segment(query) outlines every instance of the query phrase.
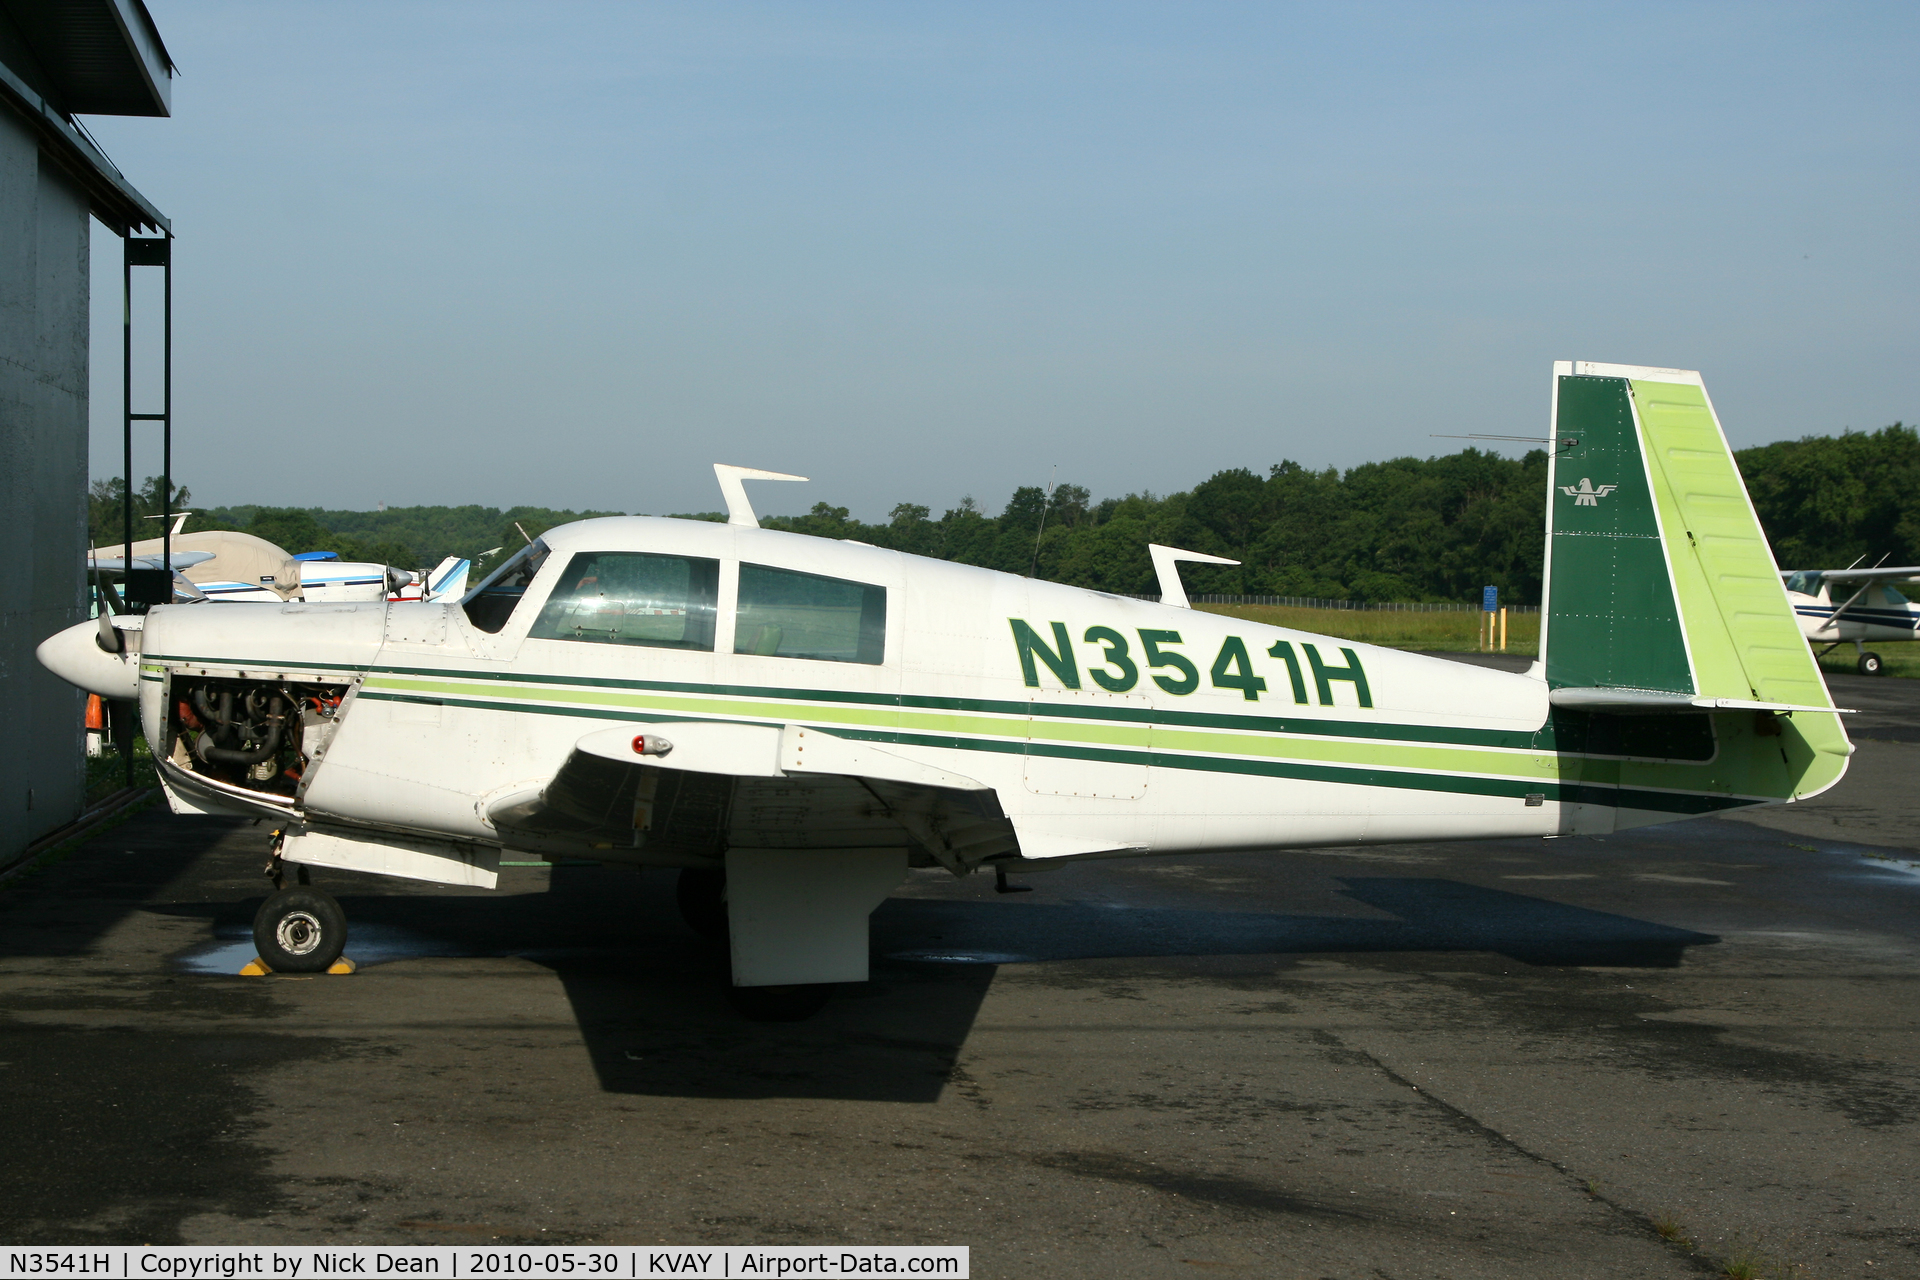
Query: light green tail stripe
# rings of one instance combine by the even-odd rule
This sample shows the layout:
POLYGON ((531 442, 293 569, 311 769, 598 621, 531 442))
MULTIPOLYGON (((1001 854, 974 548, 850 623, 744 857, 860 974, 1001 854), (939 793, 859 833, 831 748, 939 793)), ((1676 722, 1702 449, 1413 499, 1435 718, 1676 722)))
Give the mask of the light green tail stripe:
POLYGON ((1777 571, 1740 476, 1700 386, 1635 380, 1632 384, 1690 646, 1698 692, 1707 696, 1759 699, 1805 705, 1829 704, 1826 689, 1784 598, 1777 571))
MULTIPOLYGON (((1831 707, 1832 703, 1817 665, 1786 601, 1769 545, 1704 391, 1698 385, 1634 379, 1631 385, 1671 568, 1674 590, 1686 630, 1696 686, 1701 695, 1831 707)), ((1849 746, 1837 716, 1797 712, 1782 743, 1790 767, 1801 765, 1792 790, 1796 796, 1823 789, 1841 776, 1849 746)))

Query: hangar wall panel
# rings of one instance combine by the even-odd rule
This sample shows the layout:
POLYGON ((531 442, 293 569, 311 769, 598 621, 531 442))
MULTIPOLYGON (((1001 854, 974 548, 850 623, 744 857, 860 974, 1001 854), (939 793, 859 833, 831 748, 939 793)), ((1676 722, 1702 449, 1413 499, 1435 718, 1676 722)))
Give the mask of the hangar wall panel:
POLYGON ((42 161, 38 141, 13 112, 0 108, 0 866, 33 840, 78 816, 84 794, 83 695, 41 668, 33 655, 39 640, 85 617, 83 575, 89 408, 89 205, 84 193, 53 165, 42 161))

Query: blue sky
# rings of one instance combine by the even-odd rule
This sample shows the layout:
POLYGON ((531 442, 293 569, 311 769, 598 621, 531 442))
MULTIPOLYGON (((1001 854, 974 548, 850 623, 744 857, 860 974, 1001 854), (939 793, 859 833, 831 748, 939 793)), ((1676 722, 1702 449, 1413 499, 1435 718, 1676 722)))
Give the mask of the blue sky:
MULTIPOLYGON (((1460 448, 1431 434, 1544 432, 1550 361, 1571 358, 1701 368, 1735 446, 1920 417, 1916 380, 1917 8, 1891 5, 638 4, 148 3, 180 68, 171 120, 88 118, 108 152, 175 223, 177 474, 202 502, 341 506, 470 502, 658 512, 718 507, 712 461, 799 472, 814 483, 760 490, 762 509, 790 512, 824 500, 876 519, 901 500, 944 510, 969 493, 995 511, 1014 487, 1058 476, 1102 495, 1183 489, 1228 466, 1338 465, 1460 448)), ((118 240, 95 229, 95 474, 119 470, 118 240)))

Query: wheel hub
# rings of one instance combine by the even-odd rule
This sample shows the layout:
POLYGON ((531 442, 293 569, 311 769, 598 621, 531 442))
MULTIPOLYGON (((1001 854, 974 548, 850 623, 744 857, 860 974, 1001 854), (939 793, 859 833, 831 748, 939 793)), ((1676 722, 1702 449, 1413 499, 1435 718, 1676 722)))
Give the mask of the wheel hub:
POLYGON ((280 947, 290 955, 299 956, 310 954, 319 948, 322 940, 323 930, 321 923, 313 914, 303 910, 297 910, 288 913, 277 922, 274 935, 280 947))

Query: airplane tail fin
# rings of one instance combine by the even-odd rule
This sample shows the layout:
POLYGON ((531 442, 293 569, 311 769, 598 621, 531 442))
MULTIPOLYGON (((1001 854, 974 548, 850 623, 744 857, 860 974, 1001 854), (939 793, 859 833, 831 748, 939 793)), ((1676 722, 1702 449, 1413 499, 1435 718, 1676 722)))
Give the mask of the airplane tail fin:
MULTIPOLYGON (((1816 662, 1795 621, 1767 541, 1698 372, 1581 362, 1557 362, 1554 369, 1553 455, 1549 468, 1547 573, 1543 595, 1541 657, 1555 706, 1616 713, 1713 712, 1722 748, 1757 751, 1775 774, 1785 764, 1784 793, 1777 782, 1761 788, 1756 798, 1796 799, 1828 788, 1842 775, 1850 746, 1816 662)), ((1761 780, 1748 769, 1747 785, 1761 780)))
POLYGON ((448 555, 427 577, 424 598, 429 601, 455 599, 465 595, 472 561, 448 555))

